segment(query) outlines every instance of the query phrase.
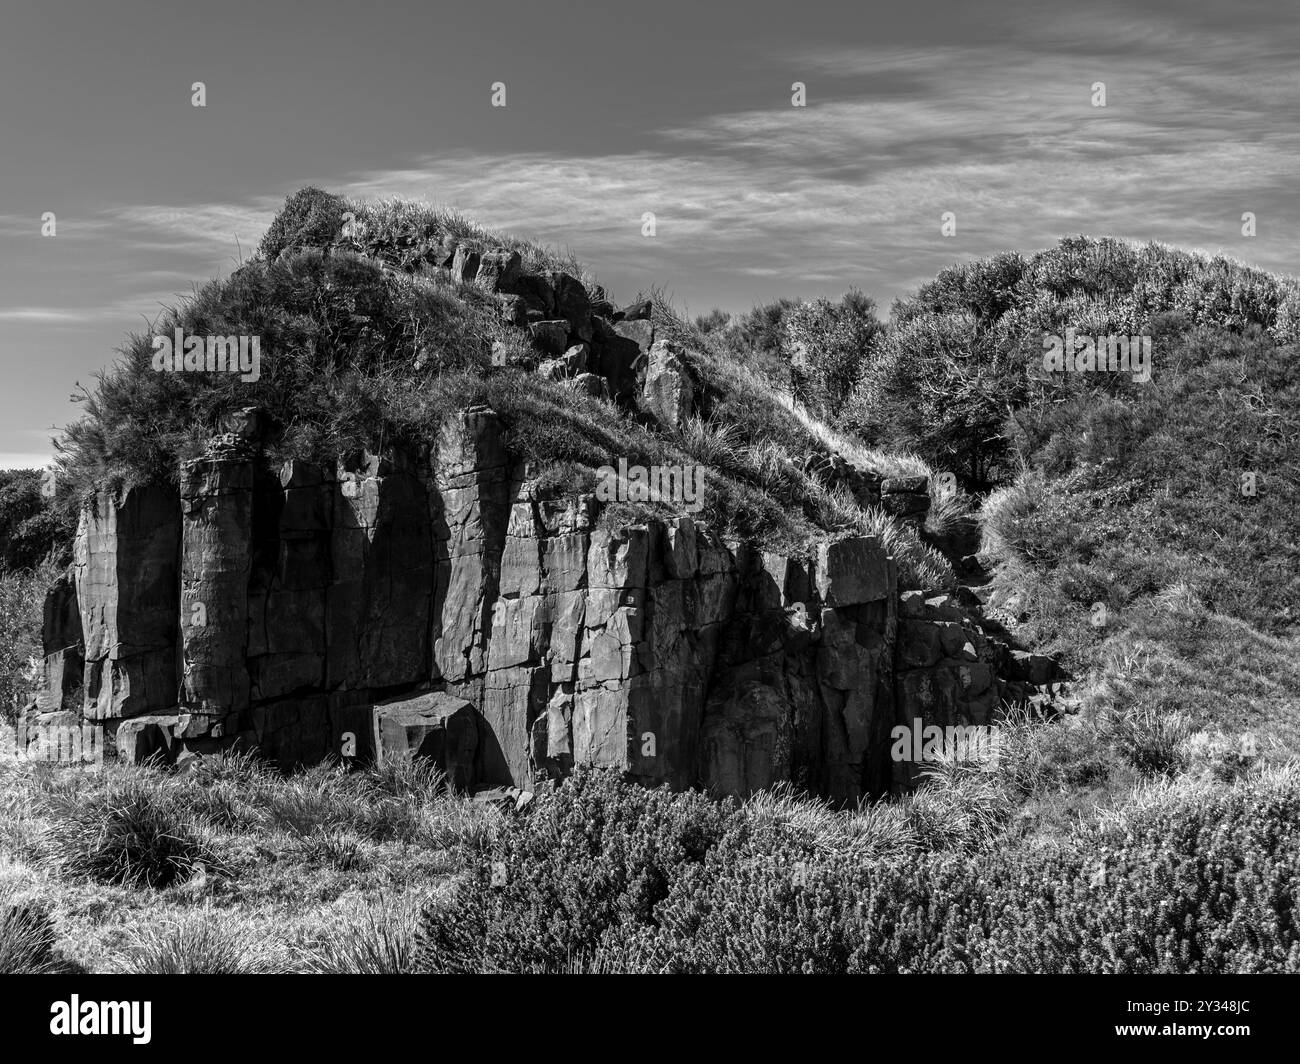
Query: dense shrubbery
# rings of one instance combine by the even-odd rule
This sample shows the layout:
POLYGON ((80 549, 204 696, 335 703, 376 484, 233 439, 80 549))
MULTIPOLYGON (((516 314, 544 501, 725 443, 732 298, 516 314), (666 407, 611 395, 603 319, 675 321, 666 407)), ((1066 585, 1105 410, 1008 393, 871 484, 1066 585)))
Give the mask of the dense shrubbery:
POLYGON ((824 299, 800 304, 783 316, 787 342, 791 355, 793 396, 819 415, 833 419, 840 413, 867 367, 875 356, 875 348, 885 330, 882 322, 876 317, 874 301, 854 289, 837 304, 824 299))
POLYGON ((343 227, 346 204, 343 198, 314 187, 306 187, 288 197, 284 206, 272 221, 259 246, 259 253, 268 260, 275 260, 283 250, 325 246, 336 241, 343 227))
POLYGON ((32 660, 39 661, 43 652, 41 633, 45 592, 58 573, 52 563, 46 562, 33 569, 21 569, 0 573, 0 725, 12 722, 17 707, 26 701, 39 678, 39 670, 32 668, 32 660))
POLYGON ((75 531, 75 507, 67 505, 67 491, 48 499, 42 495, 42 471, 24 470, 0 471, 0 570, 34 569, 49 557, 57 566, 65 565, 69 559, 72 536, 75 531))
MULTIPOLYGON (((1006 753, 991 770, 942 764, 932 784, 901 800, 840 812, 783 788, 739 803, 644 789, 610 772, 584 771, 513 813, 449 794, 436 774, 416 767, 378 773, 327 768, 286 778, 245 757, 215 759, 177 775, 110 765, 102 776, 6 766, 4 854, 45 857, 56 876, 33 881, 138 910, 135 927, 96 968, 144 972, 585 972, 1300 972, 1300 933, 1295 916, 1300 877, 1300 773, 1294 764, 1263 770, 1232 753, 1227 736, 1199 732, 1179 747, 1189 773, 1152 781, 1101 815, 1052 835, 1025 830, 1023 814, 1039 798, 1117 768, 1107 728, 1022 726, 1013 724, 1006 753), (377 863, 321 864, 303 843, 328 838, 377 855, 377 863), (276 911, 245 903, 257 898, 299 908, 328 902, 316 923, 281 934, 276 911)), ((69 911, 0 898, 0 968, 67 971, 61 952, 69 911)))
POLYGON ((554 794, 540 799, 532 811, 505 826, 492 843, 477 859, 450 899, 429 909, 420 963, 428 971, 540 971, 561 969, 570 962, 588 959, 648 921, 685 865, 701 861, 722 835, 727 811, 697 794, 676 795, 622 783, 615 774, 581 770, 554 794))
POLYGON ((1300 931, 1294 917, 1300 881, 1300 776, 1292 766, 1227 787, 1188 780, 1141 791, 1109 821, 1056 843, 1002 840, 973 849, 918 850, 900 836, 882 851, 854 846, 850 820, 787 801, 778 817, 763 800, 740 807, 710 807, 697 796, 642 791, 607 776, 581 774, 511 823, 490 849, 478 855, 451 901, 428 908, 420 964, 427 970, 523 971, 586 970, 701 972, 1300 972, 1300 931))

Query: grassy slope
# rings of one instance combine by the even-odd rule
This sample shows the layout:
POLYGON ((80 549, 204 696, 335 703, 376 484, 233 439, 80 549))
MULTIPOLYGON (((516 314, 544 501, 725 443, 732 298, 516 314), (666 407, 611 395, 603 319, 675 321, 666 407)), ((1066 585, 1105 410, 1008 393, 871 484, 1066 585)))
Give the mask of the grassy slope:
MULTIPOLYGON (((1300 752, 1300 546, 1295 535, 1295 514, 1300 511, 1300 355, 1286 331, 1286 314, 1260 312, 1247 321, 1184 290, 1134 326, 1154 333, 1154 375, 1148 384, 1076 378, 1049 388, 1017 412, 1007 431, 1022 472, 983 501, 984 552, 996 569, 993 584, 1002 601, 1019 596, 1017 634, 1028 644, 1061 656, 1073 671, 1089 678, 1083 701, 1088 712, 1146 713, 1176 729, 1211 727, 1246 733, 1285 756, 1300 752), (1240 477, 1248 471, 1257 475, 1257 495, 1242 495, 1240 477)), ((1120 293, 1104 287, 1089 292, 1087 305, 1103 304, 1120 293)), ((1088 317, 1077 297, 1066 314, 1088 317)), ((1226 276, 1239 287, 1255 275, 1226 276)))

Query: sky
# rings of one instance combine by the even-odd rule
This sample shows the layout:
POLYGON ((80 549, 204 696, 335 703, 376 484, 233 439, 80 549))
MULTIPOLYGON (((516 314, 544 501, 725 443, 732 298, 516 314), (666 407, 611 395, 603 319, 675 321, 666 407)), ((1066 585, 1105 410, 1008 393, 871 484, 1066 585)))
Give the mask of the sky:
POLYGON ((835 298, 855 285, 883 308, 949 264, 1006 250, 1036 251, 1074 233, 1159 241, 1226 255, 1281 273, 1300 274, 1300 21, 1291 2, 1167 0, 1000 2, 757 0, 572 3, 537 0, 448 5, 423 2, 3 0, 0 6, 0 434, 0 468, 45 466, 53 433, 81 413, 71 398, 114 361, 127 333, 147 331, 160 310, 247 257, 285 196, 310 183, 345 195, 410 197, 451 205, 486 224, 576 251, 617 299, 659 285, 690 315, 718 307, 737 312, 778 296, 835 298), (505 84, 505 107, 492 106, 494 83, 505 84), (206 107, 193 106, 193 83, 203 82, 206 107), (1255 236, 1242 235, 1245 211, 1255 214, 1255 236), (804 84, 805 106, 792 105, 794 82, 804 84), (46 212, 54 213, 54 236, 41 235, 46 212))

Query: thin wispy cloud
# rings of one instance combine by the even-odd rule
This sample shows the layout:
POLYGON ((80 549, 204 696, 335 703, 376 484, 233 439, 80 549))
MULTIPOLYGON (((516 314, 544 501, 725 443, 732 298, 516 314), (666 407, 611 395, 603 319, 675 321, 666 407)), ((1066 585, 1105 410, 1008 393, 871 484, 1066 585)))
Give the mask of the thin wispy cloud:
POLYGON ((0 307, 0 321, 43 323, 76 323, 94 320, 97 315, 95 308, 83 309, 63 309, 44 307, 0 307))
POLYGON ((252 253, 283 199, 264 197, 252 203, 205 203, 190 205, 127 205, 109 209, 106 213, 117 221, 126 241, 139 250, 167 250, 209 257, 216 251, 227 252, 239 246, 252 253))

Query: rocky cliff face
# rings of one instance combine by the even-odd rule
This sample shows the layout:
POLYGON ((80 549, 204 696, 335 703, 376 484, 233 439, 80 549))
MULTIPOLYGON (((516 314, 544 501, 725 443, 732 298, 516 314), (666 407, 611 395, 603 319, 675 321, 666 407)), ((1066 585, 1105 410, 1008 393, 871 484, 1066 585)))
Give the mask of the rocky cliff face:
POLYGON ((186 757, 242 741, 287 764, 427 752, 464 786, 520 786, 562 776, 578 763, 618 767, 645 784, 699 785, 738 795, 790 779, 839 802, 882 793, 907 780, 889 762, 889 729, 896 723, 983 724, 1002 697, 1024 697, 1014 660, 951 601, 898 590, 896 565, 874 538, 844 539, 789 557, 726 541, 689 517, 623 526, 607 523, 593 495, 543 499, 525 470, 509 463, 494 412, 480 408, 453 416, 427 455, 364 455, 326 470, 296 460, 270 470, 257 447, 255 426, 214 440, 206 455, 183 466, 179 494, 154 486, 98 495, 83 513, 71 574, 51 590, 47 607, 47 709, 72 688, 68 664, 85 663, 81 714, 113 730, 121 757, 186 757))
MULTIPOLYGON (((110 729, 120 757, 182 759, 244 743, 289 766, 339 758, 435 757, 460 787, 530 786, 585 764, 616 767, 648 785, 701 786, 739 795, 788 779, 841 803, 907 785, 914 767, 890 762, 889 731, 896 723, 985 724, 1001 699, 1027 698, 1030 680, 1050 683, 1050 668, 1017 661, 952 601, 899 592, 896 564, 872 537, 811 544, 804 554, 786 556, 725 540, 691 517, 620 524, 596 495, 553 498, 508 455, 494 411, 478 407, 450 417, 424 454, 350 455, 326 469, 296 459, 272 468, 264 454, 261 415, 250 409, 179 471, 178 488, 147 486, 96 494, 82 513, 73 566, 47 597, 45 631, 46 685, 35 709, 46 721, 80 716, 110 729)), ((674 427, 693 411, 698 393, 685 359, 656 334, 645 303, 616 311, 567 275, 523 275, 517 254, 473 252, 448 245, 437 264, 495 294, 503 318, 528 333, 543 375, 607 398, 633 415, 674 427)), ((925 478, 884 480, 833 455, 820 477, 904 521, 922 521, 929 503, 925 478)))

